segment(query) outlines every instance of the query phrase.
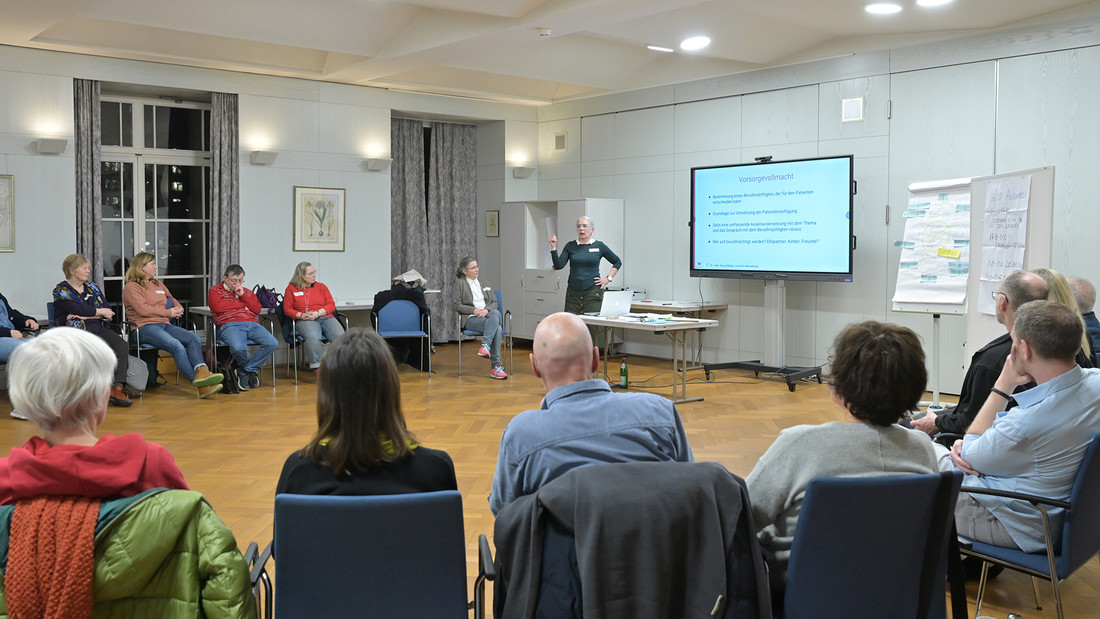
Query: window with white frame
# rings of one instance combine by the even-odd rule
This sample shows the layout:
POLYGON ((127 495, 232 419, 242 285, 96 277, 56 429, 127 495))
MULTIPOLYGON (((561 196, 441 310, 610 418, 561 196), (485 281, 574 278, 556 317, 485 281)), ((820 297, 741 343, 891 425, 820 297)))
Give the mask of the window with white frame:
POLYGON ((102 155, 101 171, 103 248, 106 296, 111 304, 120 304, 126 269, 135 253, 143 251, 155 254, 159 271, 158 276, 183 305, 205 305, 210 279, 207 251, 210 220, 210 104, 175 99, 116 96, 104 93, 101 98, 102 155))

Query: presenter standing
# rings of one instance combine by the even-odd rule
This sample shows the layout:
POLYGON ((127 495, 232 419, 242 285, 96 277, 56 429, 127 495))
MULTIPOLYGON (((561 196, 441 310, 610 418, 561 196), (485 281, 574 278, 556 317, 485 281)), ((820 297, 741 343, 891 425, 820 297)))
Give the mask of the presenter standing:
POLYGON ((559 256, 556 235, 551 235, 549 241, 554 270, 561 270, 571 261, 564 311, 575 314, 600 311, 604 289, 612 283, 613 278, 622 266, 622 260, 602 242, 592 238, 595 227, 590 217, 582 216, 576 223, 577 240, 567 242, 559 256), (605 278, 600 275, 601 259, 605 259, 613 265, 605 278))

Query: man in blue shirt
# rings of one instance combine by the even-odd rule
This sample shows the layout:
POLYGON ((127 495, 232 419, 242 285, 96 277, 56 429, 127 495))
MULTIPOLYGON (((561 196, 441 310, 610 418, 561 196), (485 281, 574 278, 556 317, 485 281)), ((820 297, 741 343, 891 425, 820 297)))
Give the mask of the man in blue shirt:
MULTIPOLYGON (((962 440, 956 442, 951 451, 952 463, 969 475, 962 484, 1038 495, 1067 501, 1081 462, 1090 443, 1100 431, 1100 369, 1083 369, 1074 362, 1082 337, 1082 323, 1075 311, 1054 301, 1032 301, 1019 308, 1012 333, 1012 350, 989 395, 962 440), (1038 386, 1013 396, 1019 406, 1003 412, 1015 387, 1033 380, 1038 386)), ((956 509, 956 522, 959 534, 990 544, 1032 552, 1045 550, 1040 511, 1028 502, 986 495, 961 493, 956 509)), ((1062 529, 1063 509, 1049 508, 1056 545, 1062 529)))
POLYGON ((514 499, 534 492, 547 483, 573 469, 592 464, 648 461, 691 462, 693 457, 681 420, 673 404, 663 397, 645 393, 612 393, 606 381, 591 378, 599 366, 599 352, 594 346, 585 324, 578 316, 563 312, 551 315, 542 321, 535 331, 531 361, 534 374, 541 379, 547 391, 539 409, 526 411, 514 417, 503 432, 489 503, 494 516, 514 499))

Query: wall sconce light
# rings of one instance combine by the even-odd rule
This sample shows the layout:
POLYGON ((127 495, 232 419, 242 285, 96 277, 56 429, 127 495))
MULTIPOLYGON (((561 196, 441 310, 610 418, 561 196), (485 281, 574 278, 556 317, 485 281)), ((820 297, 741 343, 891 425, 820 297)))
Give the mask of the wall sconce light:
POLYGON ((39 138, 36 143, 36 149, 39 154, 46 154, 55 155, 63 153, 67 146, 67 139, 59 138, 39 138))
POLYGON ((514 178, 524 179, 528 178, 535 172, 536 168, 532 167, 518 166, 513 168, 513 174, 514 178))
POLYGON ((372 157, 365 160, 364 165, 368 171, 379 172, 387 170, 390 166, 392 162, 392 159, 387 157, 372 157))
POLYGON ((277 151, 266 151, 258 150, 251 152, 250 157, 251 164, 256 165, 271 165, 276 160, 278 153, 277 151))

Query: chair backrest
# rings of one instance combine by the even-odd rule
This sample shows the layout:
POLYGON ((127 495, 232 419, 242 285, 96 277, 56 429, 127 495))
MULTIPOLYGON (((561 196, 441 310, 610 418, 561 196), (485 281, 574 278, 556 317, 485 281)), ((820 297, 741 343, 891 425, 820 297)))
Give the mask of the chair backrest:
POLYGON ((284 310, 285 304, 285 299, 280 299, 277 309, 277 314, 280 325, 282 336, 284 341, 291 345, 295 344, 293 320, 285 314, 284 310))
POLYGON ((1058 572, 1064 577, 1077 569, 1100 551, 1100 434, 1091 442, 1082 461, 1069 498, 1072 507, 1066 510, 1061 543, 1062 551, 1058 560, 1058 572))
POLYGON ((494 292, 496 299, 498 307, 498 311, 503 314, 505 310, 504 309, 502 299, 502 294, 500 290, 495 289, 494 292))
POLYGON ((46 303, 47 311, 48 325, 51 327, 58 326, 55 322, 54 304, 53 300, 46 303))
POLYGON ((416 304, 408 300, 401 299, 388 302, 378 313, 377 330, 381 336, 387 333, 398 332, 422 331, 420 309, 416 304))
MULTIPOLYGON (((946 547, 962 474, 949 472, 933 474, 851 478, 813 478, 806 489, 797 524, 788 567, 784 614, 789 619, 804 617, 906 617, 929 617, 934 590, 942 591, 946 570, 946 547)), ((944 605, 942 597, 935 604, 944 605)))
POLYGON ((277 617, 468 617, 465 542, 461 496, 456 490, 425 493, 371 496, 329 496, 278 494, 275 499, 275 609, 277 617))

